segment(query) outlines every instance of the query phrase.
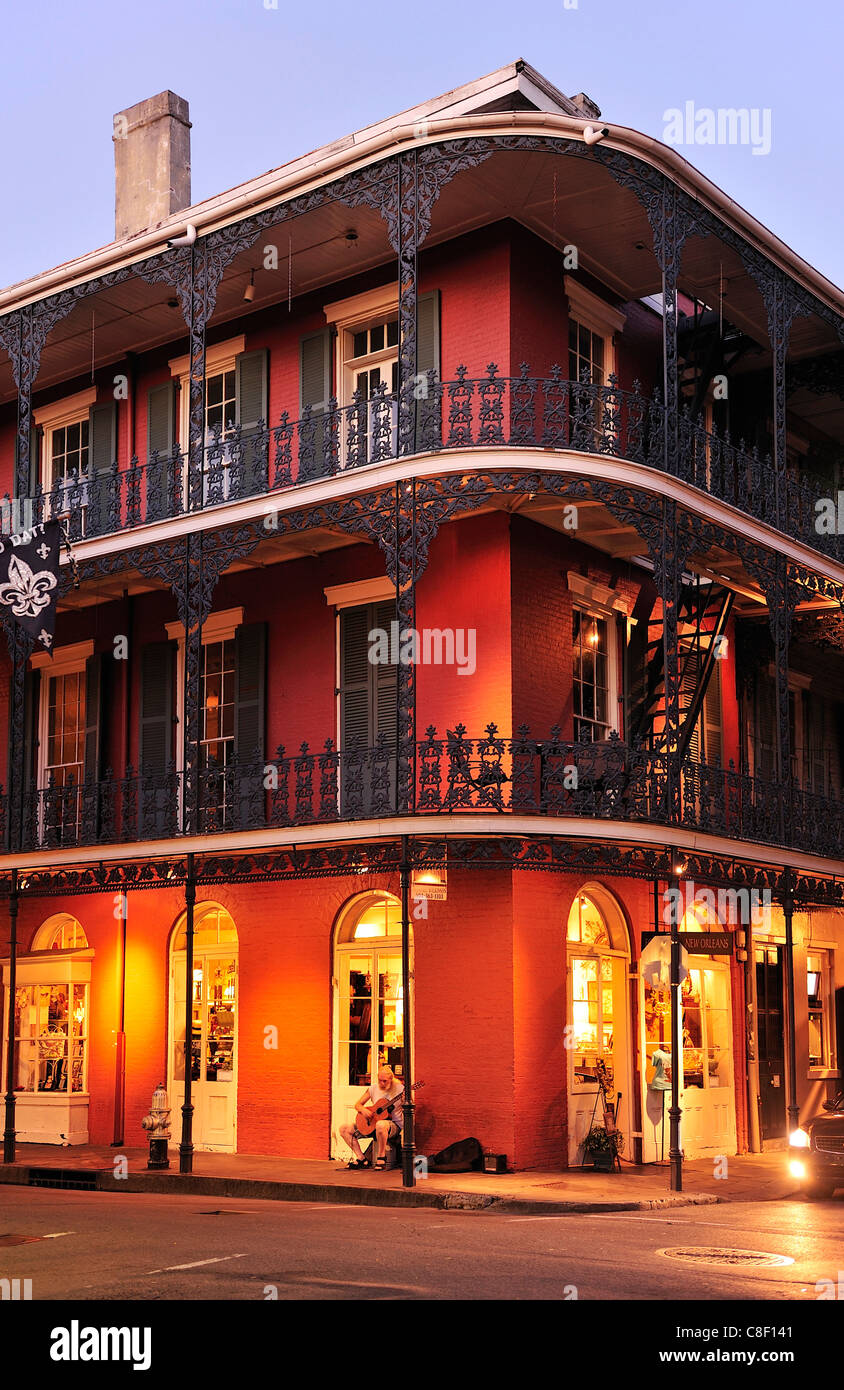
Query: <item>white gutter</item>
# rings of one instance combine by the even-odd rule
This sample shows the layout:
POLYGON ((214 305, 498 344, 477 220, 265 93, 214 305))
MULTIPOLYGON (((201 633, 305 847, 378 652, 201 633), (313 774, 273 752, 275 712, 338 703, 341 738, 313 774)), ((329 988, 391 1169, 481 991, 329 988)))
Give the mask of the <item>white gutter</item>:
MULTIPOLYGON (((440 117, 402 124, 357 143, 354 136, 267 174, 172 217, 154 229, 118 243, 113 243, 0 292, 0 314, 165 250, 167 241, 191 223, 201 235, 290 199, 396 151, 438 143, 443 140, 506 134, 555 136, 582 141, 590 120, 552 113, 501 113, 467 116, 440 117)), ((602 145, 638 157, 669 176, 681 188, 738 231, 807 290, 844 316, 844 292, 824 277, 671 148, 656 139, 627 128, 604 123, 611 132, 602 145)))

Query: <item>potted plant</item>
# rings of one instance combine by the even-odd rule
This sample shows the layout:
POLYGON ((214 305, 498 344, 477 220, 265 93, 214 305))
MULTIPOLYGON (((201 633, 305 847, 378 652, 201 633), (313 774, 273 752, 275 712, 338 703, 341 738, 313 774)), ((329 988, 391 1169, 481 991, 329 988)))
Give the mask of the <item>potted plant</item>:
POLYGON ((593 1126, 585 1137, 584 1144, 584 1154, 590 1157, 594 1168, 599 1171, 612 1172, 616 1155, 623 1149, 623 1135, 618 1132, 611 1134, 602 1126, 593 1126))

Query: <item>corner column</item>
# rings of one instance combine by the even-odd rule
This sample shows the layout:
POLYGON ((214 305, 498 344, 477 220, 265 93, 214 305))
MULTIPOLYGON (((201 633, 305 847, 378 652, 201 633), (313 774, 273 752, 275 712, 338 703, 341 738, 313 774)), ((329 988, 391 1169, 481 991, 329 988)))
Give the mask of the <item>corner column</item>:
POLYGON ((6 1068, 7 1090, 5 1096, 4 1146, 4 1164, 11 1164, 15 1162, 16 1114, 15 1107, 14 1072, 15 1001, 16 993, 18 886, 18 870, 14 867, 11 871, 9 903, 10 941, 10 960, 8 990, 8 1023, 6 1068))

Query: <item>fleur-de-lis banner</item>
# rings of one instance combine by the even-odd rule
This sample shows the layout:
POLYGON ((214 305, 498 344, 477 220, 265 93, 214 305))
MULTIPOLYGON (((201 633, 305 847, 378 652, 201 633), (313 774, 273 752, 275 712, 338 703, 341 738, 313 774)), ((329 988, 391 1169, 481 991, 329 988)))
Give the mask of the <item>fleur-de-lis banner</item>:
POLYGON ((58 591, 59 557, 62 532, 59 522, 52 520, 35 525, 29 530, 13 535, 0 537, 0 614, 20 625, 48 650, 52 648, 58 591))

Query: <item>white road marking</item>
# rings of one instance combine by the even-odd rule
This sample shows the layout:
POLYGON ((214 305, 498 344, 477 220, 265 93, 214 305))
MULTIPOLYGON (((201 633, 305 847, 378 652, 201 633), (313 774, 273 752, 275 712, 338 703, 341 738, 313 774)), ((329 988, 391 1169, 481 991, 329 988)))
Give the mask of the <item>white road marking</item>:
POLYGON ((222 1257, 217 1257, 200 1261, 176 1265, 162 1268, 147 1272, 143 1277, 164 1272, 186 1270, 238 1258, 245 1258, 248 1252, 222 1257))

